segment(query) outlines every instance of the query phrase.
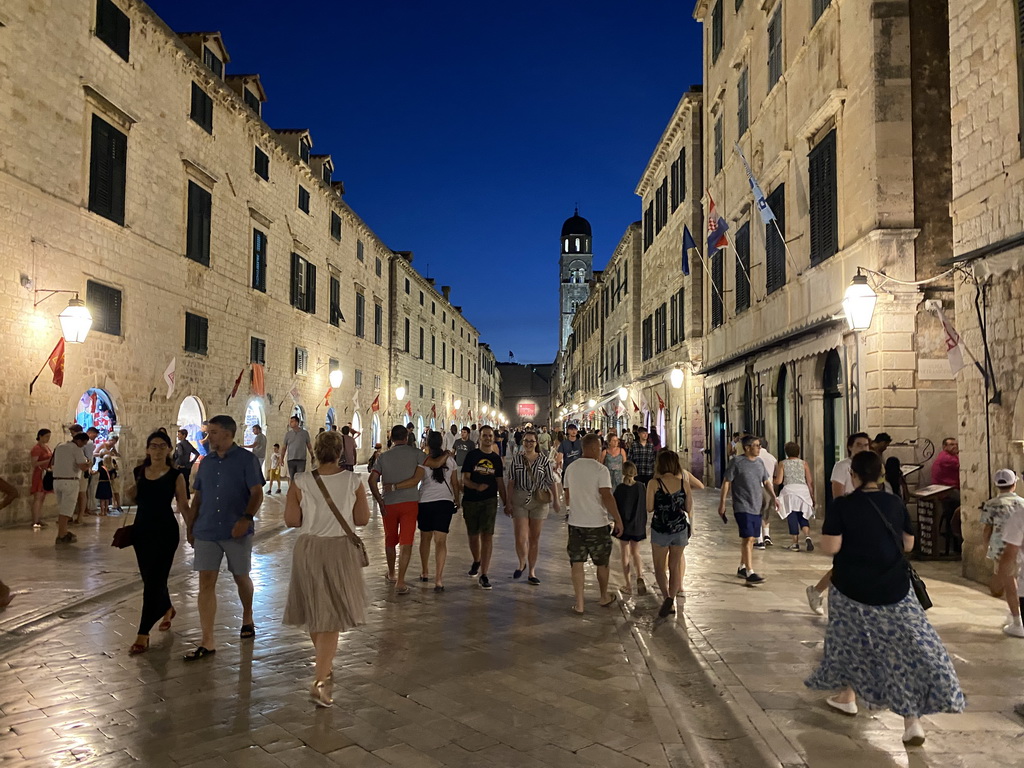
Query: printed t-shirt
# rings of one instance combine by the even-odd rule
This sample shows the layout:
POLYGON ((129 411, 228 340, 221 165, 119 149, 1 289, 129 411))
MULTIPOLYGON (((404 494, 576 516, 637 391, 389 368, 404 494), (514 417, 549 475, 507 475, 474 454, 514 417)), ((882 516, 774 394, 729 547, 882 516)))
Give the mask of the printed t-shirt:
POLYGON ((562 442, 559 447, 559 451, 563 456, 563 471, 567 469, 571 464, 582 456, 582 438, 578 437, 574 442, 567 439, 562 442))
POLYGON ((1018 595, 1024 595, 1024 509, 1016 508, 1003 525, 1002 540, 1003 544, 1018 546, 1017 561, 1018 574, 1017 579, 1018 595))
POLYGON ((478 448, 468 453, 462 467, 462 473, 470 475, 470 480, 474 483, 487 485, 487 490, 481 491, 467 487, 464 492, 463 497, 464 501, 480 501, 495 498, 497 494, 497 479, 503 477, 503 465, 501 457, 495 453, 485 453, 478 448))

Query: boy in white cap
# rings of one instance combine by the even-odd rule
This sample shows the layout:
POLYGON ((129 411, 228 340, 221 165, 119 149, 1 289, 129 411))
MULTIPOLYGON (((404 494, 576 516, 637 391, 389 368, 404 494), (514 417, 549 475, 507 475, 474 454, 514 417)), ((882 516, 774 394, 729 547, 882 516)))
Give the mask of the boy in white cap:
MULTIPOLYGON (((1021 565, 1024 560, 1024 500, 1015 494, 1017 475, 1011 469, 1000 469, 995 473, 994 482, 1001 493, 985 504, 986 510, 991 504, 994 512, 1003 512, 993 503, 1002 500, 999 506, 1005 506, 1007 511, 1003 516, 1000 532, 997 518, 993 514, 992 523, 986 523, 986 538, 993 544, 998 542, 997 533, 1001 533, 1002 552, 998 561, 998 577, 1001 581, 1009 612, 1003 632, 1009 636, 1024 638, 1024 625, 1021 618, 1021 603, 1020 594, 1024 589, 1020 581, 1021 565)), ((988 519, 983 514, 983 523, 988 519)))
POLYGON ((1024 499, 1016 494, 1017 475, 1011 469, 1000 469, 995 473, 994 483, 998 491, 997 495, 983 504, 980 520, 983 526, 983 537, 987 547, 987 559, 993 561, 993 578, 989 585, 991 594, 995 597, 1001 597, 1003 593, 1002 582, 998 575, 1000 558, 1004 549, 1002 533, 1004 525, 1015 509, 1024 506, 1024 499))

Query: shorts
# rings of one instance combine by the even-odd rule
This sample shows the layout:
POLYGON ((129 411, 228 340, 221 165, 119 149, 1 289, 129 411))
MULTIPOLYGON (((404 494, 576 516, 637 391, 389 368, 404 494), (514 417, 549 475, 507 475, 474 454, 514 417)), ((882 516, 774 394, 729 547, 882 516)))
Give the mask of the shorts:
POLYGON ((795 536, 799 534, 801 529, 809 527, 809 522, 800 511, 792 511, 787 517, 787 522, 790 534, 795 536))
POLYGON ((689 537, 689 528, 676 533, 662 533, 652 529, 650 538, 652 545, 663 547, 683 547, 687 546, 689 537))
POLYGON ((418 527, 421 532, 432 532, 449 533, 451 520, 456 510, 454 502, 442 500, 418 504, 418 527))
POLYGON ((419 510, 419 503, 414 501, 385 505, 383 520, 385 535, 385 546, 391 549, 398 545, 410 546, 414 543, 416 523, 419 510))
POLYGON ((88 491, 90 481, 90 477, 82 475, 78 480, 78 493, 87 493, 88 491))
POLYGON ((254 535, 250 534, 245 537, 214 541, 209 541, 196 539, 194 543, 193 571, 220 571, 222 560, 226 554, 228 569, 235 576, 248 575, 251 569, 251 559, 254 535))
POLYGON ((530 519, 543 520, 548 517, 550 509, 550 502, 544 503, 531 496, 530 492, 523 490, 517 488, 513 495, 514 506, 513 519, 530 519))
POLYGON ((762 535, 762 519, 760 514, 755 514, 739 512, 734 512, 734 517, 737 523, 739 530, 739 536, 742 538, 756 538, 762 535))
POLYGON ((290 478, 294 479, 296 475, 305 472, 306 468, 306 459, 300 459, 298 460, 287 460, 287 467, 290 478))
POLYGON ((600 567, 608 566, 612 548, 610 530, 608 526, 592 527, 581 527, 568 525, 568 533, 567 552, 571 563, 585 563, 589 557, 595 565, 600 567))
POLYGON ((761 516, 763 521, 768 522, 771 516, 775 511, 775 506, 772 501, 772 497, 768 490, 762 486, 762 495, 761 516))
POLYGON ((463 514, 468 534, 472 536, 481 534, 494 535, 497 507, 497 498, 493 497, 482 500, 463 500, 463 514))
POLYGON ((79 493, 80 479, 76 478, 69 479, 54 479, 54 491, 56 496, 58 509, 58 515, 66 517, 73 517, 76 509, 79 493))
POLYGON ((280 483, 281 477, 281 472, 280 468, 269 469, 269 480, 272 482, 276 481, 280 483))

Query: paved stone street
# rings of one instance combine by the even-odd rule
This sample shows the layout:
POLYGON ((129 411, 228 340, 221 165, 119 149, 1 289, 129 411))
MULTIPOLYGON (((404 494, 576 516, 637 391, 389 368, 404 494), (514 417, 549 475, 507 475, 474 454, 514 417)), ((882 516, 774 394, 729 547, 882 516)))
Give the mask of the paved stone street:
POLYGON ((809 613, 802 592, 828 565, 825 557, 776 549, 757 554, 768 583, 749 589, 735 578, 735 531, 714 517, 715 493, 701 494, 686 584, 686 613, 664 624, 652 620, 659 602, 652 596, 627 600, 610 610, 597 607, 596 592, 584 618, 570 614, 571 592, 564 556, 564 520, 550 518, 543 541, 539 588, 510 580, 515 563, 510 523, 500 519, 490 593, 464 576, 469 556, 460 519, 453 524, 446 592, 435 596, 429 585, 397 598, 385 581, 379 519, 375 514, 365 533, 374 563, 365 572, 373 600, 367 624, 343 636, 336 664, 335 708, 317 711, 305 696, 312 674, 312 648, 303 634, 280 625, 295 534, 279 527, 283 495, 266 500, 255 571, 259 636, 253 643, 238 640, 239 610, 230 578, 222 578, 218 655, 189 665, 180 658, 198 640, 195 579, 188 572, 186 546, 172 575, 172 594, 179 613, 171 633, 155 634, 148 654, 129 658, 140 603, 133 553, 108 546, 115 520, 94 521, 80 527, 78 545, 56 551, 50 533, 11 528, 0 533, 3 575, 20 594, 0 622, 0 759, 23 765, 268 766, 686 766, 691 765, 970 766, 1019 764, 1024 725, 1013 713, 1024 645, 1000 634, 1001 606, 974 586, 950 576, 957 566, 925 564, 922 570, 937 606, 930 614, 953 655, 970 703, 967 715, 927 717, 928 743, 908 754, 900 742, 903 721, 889 713, 863 713, 855 719, 832 715, 802 683, 819 656, 825 619, 809 613))

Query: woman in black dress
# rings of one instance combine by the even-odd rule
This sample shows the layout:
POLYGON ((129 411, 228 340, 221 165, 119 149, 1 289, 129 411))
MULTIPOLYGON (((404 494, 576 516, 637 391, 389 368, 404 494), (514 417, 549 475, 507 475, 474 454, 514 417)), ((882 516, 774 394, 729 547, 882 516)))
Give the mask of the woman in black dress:
POLYGON ((142 654, 149 648, 149 631, 161 616, 160 631, 168 631, 175 614, 168 591, 168 578, 179 542, 179 524, 171 505, 172 500, 176 499, 179 512, 188 505, 184 476, 171 466, 172 445, 167 433, 158 431, 148 437, 146 450, 147 456, 143 463, 135 469, 137 512, 134 523, 132 540, 144 586, 143 603, 137 639, 130 649, 132 655, 142 654))

